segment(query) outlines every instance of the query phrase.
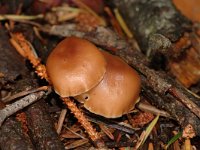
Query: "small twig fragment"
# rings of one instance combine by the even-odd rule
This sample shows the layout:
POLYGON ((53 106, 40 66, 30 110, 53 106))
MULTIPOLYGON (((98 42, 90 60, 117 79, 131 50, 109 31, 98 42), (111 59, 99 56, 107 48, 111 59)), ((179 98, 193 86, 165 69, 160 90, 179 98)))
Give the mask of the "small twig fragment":
POLYGON ((57 129, 57 133, 60 134, 63 124, 67 111, 67 109, 62 109, 60 115, 58 122, 57 129))
POLYGON ((99 124, 100 127, 103 132, 112 140, 114 140, 114 136, 106 126, 102 124, 99 124))
POLYGON ((44 86, 34 89, 26 91, 23 91, 18 93, 5 98, 2 98, 2 101, 5 103, 11 102, 13 100, 20 97, 26 96, 26 95, 40 91, 45 91, 50 89, 51 88, 47 86, 44 86))
POLYGON ((79 139, 81 140, 76 140, 76 141, 70 144, 65 146, 65 150, 72 149, 76 148, 85 144, 89 142, 89 140, 87 139, 79 139))
POLYGON ((176 98, 181 102, 187 107, 191 110, 190 111, 194 113, 194 114, 200 118, 200 108, 193 102, 178 90, 174 87, 170 87, 172 88, 169 88, 168 92, 176 98))
POLYGON ((135 106, 137 107, 141 110, 147 112, 149 112, 155 115, 158 115, 169 118, 170 116, 170 114, 165 111, 158 109, 155 107, 149 104, 143 103, 144 102, 140 102, 135 106))
POLYGON ((41 98, 46 94, 44 91, 39 91, 41 92, 34 93, 27 96, 13 103, 8 105, 4 108, 1 110, 0 111, 0 126, 1 126, 5 119, 11 115, 24 108, 35 102, 41 98))
POLYGON ((124 36, 122 35, 124 35, 122 30, 120 26, 112 12, 109 7, 105 7, 104 9, 106 13, 107 13, 110 18, 110 21, 115 31, 122 37, 124 36))

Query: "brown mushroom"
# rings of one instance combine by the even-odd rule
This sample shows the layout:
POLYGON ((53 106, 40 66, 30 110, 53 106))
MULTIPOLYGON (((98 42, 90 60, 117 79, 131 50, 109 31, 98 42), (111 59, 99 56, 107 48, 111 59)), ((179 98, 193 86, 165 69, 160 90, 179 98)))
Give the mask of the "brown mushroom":
POLYGON ((85 92, 89 90, 98 84, 102 80, 104 75, 106 71, 106 61, 102 53, 98 50, 96 46, 86 40, 75 37, 69 37, 60 42, 50 54, 47 60, 46 66, 48 75, 53 85, 55 91, 62 97, 75 96, 85 92))
POLYGON ((127 113, 132 109, 133 109, 136 102, 139 97, 141 82, 140 78, 136 71, 134 70, 127 64, 118 57, 112 55, 106 52, 103 52, 104 55, 107 61, 107 70, 102 81, 95 87, 89 91, 85 93, 75 97, 79 102, 83 102, 85 108, 94 113, 108 118, 116 118, 122 116, 122 115, 127 113))

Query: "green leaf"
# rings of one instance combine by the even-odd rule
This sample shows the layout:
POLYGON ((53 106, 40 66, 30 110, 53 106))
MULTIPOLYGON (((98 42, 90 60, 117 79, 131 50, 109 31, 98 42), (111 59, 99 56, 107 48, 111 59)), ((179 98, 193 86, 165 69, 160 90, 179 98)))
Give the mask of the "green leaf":
POLYGON ((170 139, 165 147, 166 150, 172 143, 173 143, 177 140, 182 136, 182 132, 179 132, 179 133, 175 135, 175 136, 170 139))
POLYGON ((153 128, 156 124, 159 118, 159 115, 156 116, 158 117, 154 118, 154 119, 149 125, 146 129, 146 133, 144 138, 141 144, 142 146, 151 132, 153 128))

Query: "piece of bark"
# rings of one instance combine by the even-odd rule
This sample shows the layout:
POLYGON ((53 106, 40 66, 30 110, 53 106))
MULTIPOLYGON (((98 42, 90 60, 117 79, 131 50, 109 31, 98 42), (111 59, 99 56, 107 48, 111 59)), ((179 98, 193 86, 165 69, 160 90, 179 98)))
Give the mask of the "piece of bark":
MULTIPOLYGON (((0 32, 0 90, 4 89, 10 92, 12 90, 16 90, 15 85, 18 81, 17 78, 27 73, 28 69, 26 67, 25 62, 22 58, 12 46, 10 45, 8 33, 6 32, 5 28, 1 27, 0 32)), ((21 127, 19 122, 18 122, 13 119, 7 119, 3 125, 1 126, 0 141, 0 145, 1 149, 34 149, 34 147, 28 138, 28 136, 25 136, 22 132, 22 127, 21 127)))
POLYGON ((27 68, 25 66, 25 62, 22 58, 17 52, 10 44, 8 34, 9 33, 5 32, 5 28, 1 28, 0 31, 0 89, 5 88, 3 89, 7 88, 5 86, 7 83, 14 82, 15 79, 26 72, 27 72, 27 68))
MULTIPOLYGON (((200 50, 198 46, 197 49, 194 45, 194 43, 193 42, 191 48, 187 49, 187 50, 183 56, 178 59, 170 59, 168 65, 168 67, 170 71, 177 79, 179 81, 186 87, 188 88, 192 85, 194 85, 200 81, 200 50)), ((192 41, 194 39, 196 41, 196 45, 200 46, 200 41, 199 37, 198 37, 194 35, 193 39, 191 37, 192 41)))
POLYGON ((143 51, 146 52, 148 48, 148 41, 150 36, 154 34, 159 34, 163 35, 171 41, 174 42, 180 39, 186 30, 191 30, 191 24, 189 20, 187 19, 182 15, 180 13, 175 7, 171 1, 172 0, 128 0, 130 1, 122 0, 116 0, 112 2, 112 3, 117 6, 123 17, 130 28, 134 33, 134 35, 140 46, 143 51))
MULTIPOLYGON (((142 86, 149 90, 153 93, 155 93, 159 95, 164 96, 169 92, 168 90, 172 87, 174 87, 181 93, 190 101, 196 102, 198 106, 200 106, 199 99, 187 91, 184 87, 180 85, 172 79, 165 73, 160 71, 156 71, 148 67, 148 61, 146 57, 140 52, 135 49, 130 47, 123 39, 121 39, 114 33, 110 30, 102 27, 100 27, 90 33, 76 32, 76 28, 68 25, 62 25, 60 26, 55 26, 46 28, 41 30, 54 35, 66 37, 74 35, 83 38, 87 39, 91 41, 100 46, 105 47, 111 49, 115 48, 116 50, 115 54, 123 59, 130 65, 138 71, 142 77, 142 86)), ((193 126, 195 130, 197 135, 200 135, 200 130, 196 124, 199 120, 191 111, 187 111, 189 110, 184 104, 180 103, 180 105, 175 105, 173 110, 167 108, 171 108, 170 103, 165 103, 165 99, 160 99, 163 103, 163 107, 165 107, 167 112, 174 118, 178 121, 180 125, 184 128, 188 122, 193 122, 192 127, 193 126), (185 114, 181 113, 175 109, 182 106, 182 111, 188 112, 192 117, 188 118, 183 115, 185 114)), ((154 100, 154 104, 159 106, 160 101, 155 98, 154 100)), ((168 100, 177 101, 177 98, 173 96, 173 97, 168 100)))
POLYGON ((24 133, 22 128, 21 123, 12 118, 8 118, 10 119, 7 119, 2 127, 1 126, 0 133, 0 149, 3 150, 34 150, 35 148, 32 143, 29 137, 24 133))
POLYGON ((200 41, 199 39, 192 30, 193 30, 192 24, 190 20, 182 15, 180 11, 178 11, 174 5, 171 0, 135 0, 125 1, 127 0, 117 0, 112 2, 118 7, 123 17, 130 28, 133 32, 143 52, 150 58, 152 62, 152 66, 157 69, 165 69, 167 67, 171 74, 180 82, 185 86, 188 87, 197 83, 200 81, 200 54, 199 49, 200 41))
POLYGON ((47 111, 46 108, 44 101, 40 101, 40 102, 34 104, 28 108, 26 112, 27 116, 27 120, 29 129, 30 129, 30 133, 32 136, 35 144, 38 149, 44 149, 49 150, 60 149, 58 150, 64 149, 64 145, 63 144, 59 139, 54 126, 52 120, 47 111))
POLYGON ((96 44, 101 46, 102 47, 115 50, 118 49, 122 49, 126 47, 127 45, 126 41, 123 40, 115 34, 113 34, 113 31, 103 27, 99 27, 94 30, 91 32, 87 32, 78 31, 77 26, 74 24, 64 24, 62 25, 55 25, 51 26, 47 25, 42 26, 39 28, 40 30, 49 34, 54 35, 61 37, 65 37, 76 36, 82 38, 89 39, 87 40, 91 41, 96 44), (97 38, 92 38, 95 37, 97 38))

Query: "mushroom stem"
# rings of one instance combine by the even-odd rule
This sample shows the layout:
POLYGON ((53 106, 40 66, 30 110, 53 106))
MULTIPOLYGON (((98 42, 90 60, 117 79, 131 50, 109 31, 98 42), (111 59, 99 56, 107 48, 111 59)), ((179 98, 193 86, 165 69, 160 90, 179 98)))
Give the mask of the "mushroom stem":
POLYGON ((95 129, 93 128, 91 124, 84 115, 77 107, 75 103, 69 98, 68 97, 66 98, 61 98, 67 106, 75 116, 78 120, 78 121, 84 128, 89 135, 91 139, 96 145, 99 148, 106 148, 106 145, 105 144, 101 139, 99 135, 95 129))

